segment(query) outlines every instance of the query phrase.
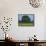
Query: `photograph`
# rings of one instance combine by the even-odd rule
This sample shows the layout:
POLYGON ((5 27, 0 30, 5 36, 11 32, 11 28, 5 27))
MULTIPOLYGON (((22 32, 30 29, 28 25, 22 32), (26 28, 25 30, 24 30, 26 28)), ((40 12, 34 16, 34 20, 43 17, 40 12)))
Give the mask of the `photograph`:
POLYGON ((34 14, 18 14, 18 26, 34 26, 34 14))

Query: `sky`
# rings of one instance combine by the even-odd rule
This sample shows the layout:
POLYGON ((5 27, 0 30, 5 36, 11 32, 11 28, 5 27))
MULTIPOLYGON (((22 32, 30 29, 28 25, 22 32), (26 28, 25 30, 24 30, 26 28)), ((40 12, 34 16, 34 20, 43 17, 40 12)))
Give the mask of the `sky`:
POLYGON ((34 14, 18 14, 18 20, 21 21, 22 20, 22 16, 26 15, 29 16, 31 22, 32 21, 34 20, 34 14))

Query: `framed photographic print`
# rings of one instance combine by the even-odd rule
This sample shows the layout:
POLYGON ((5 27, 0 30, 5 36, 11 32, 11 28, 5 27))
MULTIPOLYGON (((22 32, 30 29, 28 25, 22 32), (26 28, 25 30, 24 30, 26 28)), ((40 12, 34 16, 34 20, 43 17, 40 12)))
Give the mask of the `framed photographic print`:
POLYGON ((34 14, 18 14, 18 26, 34 26, 34 14))

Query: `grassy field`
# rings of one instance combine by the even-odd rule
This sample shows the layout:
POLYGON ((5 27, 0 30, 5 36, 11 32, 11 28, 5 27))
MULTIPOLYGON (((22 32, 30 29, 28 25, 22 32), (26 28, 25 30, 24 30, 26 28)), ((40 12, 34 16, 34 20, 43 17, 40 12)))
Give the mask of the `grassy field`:
POLYGON ((18 26, 34 26, 34 24, 32 23, 18 23, 18 26))

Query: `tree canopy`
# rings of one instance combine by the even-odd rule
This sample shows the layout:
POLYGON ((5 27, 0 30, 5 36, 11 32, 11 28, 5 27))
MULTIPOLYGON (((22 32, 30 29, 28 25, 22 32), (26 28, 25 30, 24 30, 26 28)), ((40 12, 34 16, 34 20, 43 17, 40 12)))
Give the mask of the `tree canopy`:
POLYGON ((27 23, 31 21, 30 20, 29 16, 25 15, 26 16, 22 16, 22 22, 23 22, 27 23))

